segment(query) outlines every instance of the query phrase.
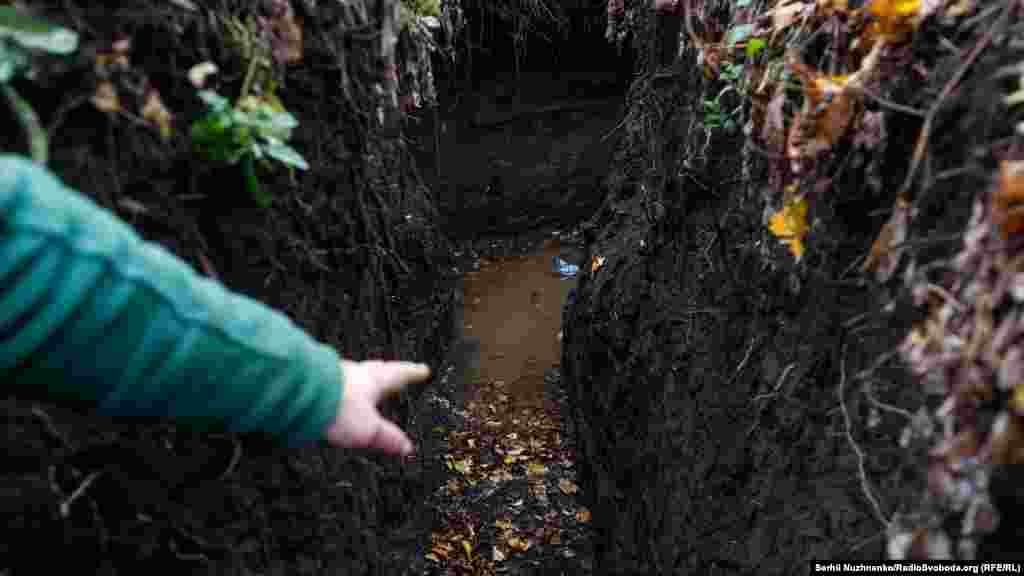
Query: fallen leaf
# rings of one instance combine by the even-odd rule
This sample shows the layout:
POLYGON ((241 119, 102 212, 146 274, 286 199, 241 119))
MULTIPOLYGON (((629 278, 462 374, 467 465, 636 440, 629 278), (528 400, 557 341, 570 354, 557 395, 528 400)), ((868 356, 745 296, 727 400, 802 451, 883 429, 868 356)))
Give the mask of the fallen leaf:
POLYGON ((578 491, 578 487, 571 481, 565 478, 559 479, 559 488, 564 494, 569 495, 576 494, 578 491))
POLYGON ((492 559, 496 562, 502 562, 506 560, 507 556, 496 546, 493 546, 492 559))
POLYGON ((544 541, 549 545, 557 545, 561 544, 561 530, 557 528, 553 527, 545 528, 544 537, 544 541))
POLYGON ((575 517, 577 521, 582 523, 586 523, 590 522, 591 518, 591 513, 586 509, 582 509, 576 512, 575 517))
MULTIPOLYGON (((441 541, 443 542, 435 542, 433 545, 430 553, 436 561, 444 560, 448 560, 451 552, 453 548, 449 543, 441 541)), ((432 538, 436 540, 441 537, 435 534, 432 538)))
POLYGON ((519 552, 523 552, 529 549, 532 545, 529 539, 522 538, 513 536, 507 539, 506 542, 509 547, 519 552))
POLYGON ((530 494, 543 503, 547 501, 547 491, 546 486, 542 481, 537 482, 531 482, 529 488, 530 494))
POLYGON ((605 262, 605 258, 601 256, 596 256, 596 255, 592 257, 591 264, 591 269, 592 273, 596 273, 598 269, 599 269, 603 266, 605 262))
POLYGON ((514 479, 514 477, 507 469, 501 469, 496 472, 489 477, 492 482, 498 483, 506 481, 510 481, 514 479))
POLYGON ((499 519, 494 522, 494 526, 504 531, 508 531, 513 529, 513 524, 511 520, 505 519, 499 519))
POLYGON ((528 465, 527 470, 529 476, 539 476, 543 475, 547 472, 547 468, 542 463, 533 462, 528 465))
POLYGON ((109 81, 103 81, 98 84, 94 93, 90 100, 98 110, 105 112, 117 112, 122 109, 118 94, 113 84, 109 81))
POLYGON ((462 540, 461 543, 463 549, 467 557, 467 559, 472 560, 472 547, 470 543, 465 540, 462 540))

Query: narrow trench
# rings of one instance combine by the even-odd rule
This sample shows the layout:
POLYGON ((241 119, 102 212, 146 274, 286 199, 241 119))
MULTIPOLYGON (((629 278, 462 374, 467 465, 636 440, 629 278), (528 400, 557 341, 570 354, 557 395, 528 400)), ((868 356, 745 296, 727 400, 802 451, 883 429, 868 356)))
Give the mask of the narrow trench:
MULTIPOLYGON (((551 73, 551 58, 537 51, 539 61, 513 72, 498 69, 506 62, 474 63, 489 74, 484 82, 443 95, 440 109, 413 119, 407 132, 423 179, 434 193, 443 224, 470 264, 461 280, 462 302, 459 350, 478 350, 479 358, 460 363, 477 368, 461 379, 462 387, 450 409, 456 417, 432 425, 429 436, 441 442, 436 453, 444 478, 427 500, 433 516, 423 564, 411 571, 419 575, 592 574, 591 516, 577 481, 576 454, 567 400, 560 381, 562 310, 576 285, 575 274, 562 274, 559 263, 582 268, 582 244, 575 228, 599 206, 615 139, 610 137, 620 120, 627 82, 611 59, 589 58, 551 73)), ((597 36, 593 46, 603 46, 604 38, 597 36)))

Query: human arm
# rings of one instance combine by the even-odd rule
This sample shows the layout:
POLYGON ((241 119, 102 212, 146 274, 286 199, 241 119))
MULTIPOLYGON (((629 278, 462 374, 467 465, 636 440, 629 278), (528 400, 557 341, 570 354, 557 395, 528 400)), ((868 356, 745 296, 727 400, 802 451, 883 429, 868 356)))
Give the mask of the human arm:
POLYGON ((300 445, 323 437, 343 411, 344 373, 338 353, 307 335, 281 313, 197 275, 188 265, 156 244, 145 242, 130 227, 26 158, 0 155, 0 379, 12 395, 35 396, 41 389, 54 401, 85 402, 106 415, 163 416, 194 422, 216 422, 233 431, 261 431, 300 445))

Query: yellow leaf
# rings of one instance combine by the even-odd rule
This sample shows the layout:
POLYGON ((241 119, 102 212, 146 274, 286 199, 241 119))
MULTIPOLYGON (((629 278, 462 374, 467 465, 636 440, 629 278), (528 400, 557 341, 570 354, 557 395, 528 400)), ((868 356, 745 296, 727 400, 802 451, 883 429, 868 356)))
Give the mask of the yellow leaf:
POLYGON ((546 467, 542 464, 538 463, 530 463, 527 468, 528 476, 537 476, 544 475, 547 471, 546 467))
POLYGON ((807 217, 808 205, 805 198, 787 199, 782 209, 770 216, 769 230, 784 243, 788 244, 793 255, 798 260, 802 257, 803 251, 802 241, 808 230, 807 217))
POLYGON ((511 521, 506 519, 499 519, 494 522, 494 526, 504 531, 512 530, 513 526, 511 521))
POLYGON ((468 559, 472 561, 472 546, 466 540, 462 540, 461 543, 464 550, 468 559))
POLYGON ((578 492, 578 487, 574 483, 567 479, 563 478, 559 480, 559 487, 562 492, 567 495, 571 495, 578 492))

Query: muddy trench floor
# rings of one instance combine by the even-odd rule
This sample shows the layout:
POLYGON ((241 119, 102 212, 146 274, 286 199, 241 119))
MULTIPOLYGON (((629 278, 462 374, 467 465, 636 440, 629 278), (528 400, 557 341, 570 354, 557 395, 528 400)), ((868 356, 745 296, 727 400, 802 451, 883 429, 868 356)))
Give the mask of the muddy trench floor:
MULTIPOLYGON (((464 406, 451 409, 451 418, 437 424, 429 431, 439 440, 434 453, 440 455, 448 478, 428 500, 435 520, 422 574, 590 574, 590 511, 576 500, 581 495, 576 481, 575 452, 566 395, 559 378, 561 311, 574 280, 561 278, 551 270, 553 256, 577 264, 579 252, 573 239, 549 238, 538 245, 530 241, 515 255, 470 258, 463 285, 465 297, 464 336, 479 341, 479 363, 466 385, 464 406)), ((504 241, 496 240, 481 248, 494 250, 504 241)))

